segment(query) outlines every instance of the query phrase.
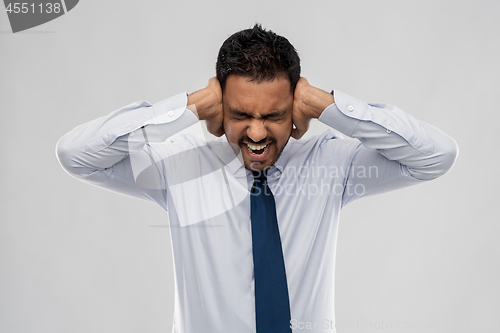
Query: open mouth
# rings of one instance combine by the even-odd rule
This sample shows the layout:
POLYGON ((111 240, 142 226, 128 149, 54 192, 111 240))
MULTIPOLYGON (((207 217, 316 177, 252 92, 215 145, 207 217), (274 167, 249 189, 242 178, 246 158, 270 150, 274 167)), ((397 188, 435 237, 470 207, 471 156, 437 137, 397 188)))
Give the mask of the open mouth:
POLYGON ((246 146, 248 151, 251 155, 258 156, 262 156, 266 152, 270 145, 269 143, 264 145, 259 145, 246 143, 246 146))

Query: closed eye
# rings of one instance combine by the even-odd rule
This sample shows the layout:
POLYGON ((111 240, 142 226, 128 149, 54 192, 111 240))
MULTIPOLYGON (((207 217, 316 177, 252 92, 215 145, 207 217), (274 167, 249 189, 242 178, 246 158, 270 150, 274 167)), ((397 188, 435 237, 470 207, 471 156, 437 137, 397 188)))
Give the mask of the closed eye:
POLYGON ((241 120, 247 119, 252 117, 248 114, 244 112, 236 110, 231 110, 229 113, 230 117, 234 119, 241 120))
MULTIPOLYGON (((278 121, 282 120, 286 118, 287 112, 285 111, 275 111, 261 117, 262 119, 266 119, 272 121, 278 121)), ((229 112, 229 116, 233 119, 239 120, 243 120, 253 118, 254 116, 250 114, 243 111, 235 110, 230 110, 229 112)))
POLYGON ((264 117, 265 119, 276 120, 280 120, 286 116, 286 111, 276 111, 269 114, 264 117))

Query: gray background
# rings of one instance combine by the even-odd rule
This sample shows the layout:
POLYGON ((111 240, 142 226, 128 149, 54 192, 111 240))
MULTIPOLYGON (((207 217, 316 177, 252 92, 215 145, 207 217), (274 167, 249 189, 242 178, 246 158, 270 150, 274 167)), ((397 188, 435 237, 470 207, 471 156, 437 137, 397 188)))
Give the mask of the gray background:
MULTIPOLYGON (((303 77, 324 90, 337 89, 367 101, 393 103, 422 120, 438 126, 457 140, 461 151, 454 169, 442 178, 429 183, 353 203, 343 211, 337 255, 336 296, 338 332, 500 332, 500 290, 498 186, 498 149, 496 143, 500 81, 500 2, 496 1, 252 1, 109 1, 83 0, 67 15, 23 33, 11 34, 5 10, 0 10, 1 183, 0 264, 0 332, 167 332, 171 330, 173 303, 173 275, 167 215, 156 205, 104 191, 73 179, 59 167, 54 152, 58 138, 77 125, 137 100, 157 101, 183 91, 191 92, 203 87, 213 74, 218 47, 232 33, 258 22, 291 40, 302 58, 303 77)), ((318 133, 324 128, 315 125, 311 132, 318 133)))

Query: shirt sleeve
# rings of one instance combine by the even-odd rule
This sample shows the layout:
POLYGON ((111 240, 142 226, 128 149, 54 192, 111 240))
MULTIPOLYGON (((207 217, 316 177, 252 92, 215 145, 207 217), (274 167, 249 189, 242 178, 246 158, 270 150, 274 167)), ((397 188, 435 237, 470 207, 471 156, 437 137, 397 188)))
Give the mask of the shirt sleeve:
MULTIPOLYGON (((451 169, 458 154, 458 146, 452 138, 437 128, 415 118, 394 106, 386 104, 370 104, 335 90, 334 97, 335 103, 326 108, 320 117, 320 121, 353 138, 358 139, 361 143, 354 148, 348 158, 346 176, 342 201, 343 205, 361 197, 385 192, 431 180, 441 176, 451 169)), ((334 150, 333 141, 330 148, 334 150)))
POLYGON ((166 209, 166 178, 161 163, 163 156, 159 156, 151 143, 162 142, 174 134, 198 122, 198 118, 190 110, 186 109, 187 99, 186 93, 182 93, 154 104, 146 102, 136 102, 126 106, 107 115, 78 126, 61 138, 56 145, 56 155, 63 169, 78 179, 96 186, 126 195, 156 202, 166 209))

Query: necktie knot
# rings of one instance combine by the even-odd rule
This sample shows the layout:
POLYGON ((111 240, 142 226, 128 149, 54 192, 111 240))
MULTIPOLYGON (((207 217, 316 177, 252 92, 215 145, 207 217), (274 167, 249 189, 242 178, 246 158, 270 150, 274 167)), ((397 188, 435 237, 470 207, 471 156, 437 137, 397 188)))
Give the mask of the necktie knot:
POLYGON ((267 179, 267 168, 266 170, 258 171, 252 171, 252 172, 254 179, 265 180, 267 179))
MULTIPOLYGON (((252 171, 252 172, 254 179, 254 183, 252 191, 252 193, 256 194, 255 193, 256 188, 259 188, 261 192, 262 190, 263 189, 267 187, 267 170, 263 170, 265 171, 252 171)), ((265 194, 268 195, 267 191, 265 191, 265 194)))
POLYGON ((265 169, 267 170, 257 171, 252 171, 252 173, 254 178, 254 182, 255 182, 257 186, 262 186, 267 184, 267 171, 269 170, 265 169))

